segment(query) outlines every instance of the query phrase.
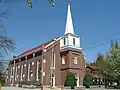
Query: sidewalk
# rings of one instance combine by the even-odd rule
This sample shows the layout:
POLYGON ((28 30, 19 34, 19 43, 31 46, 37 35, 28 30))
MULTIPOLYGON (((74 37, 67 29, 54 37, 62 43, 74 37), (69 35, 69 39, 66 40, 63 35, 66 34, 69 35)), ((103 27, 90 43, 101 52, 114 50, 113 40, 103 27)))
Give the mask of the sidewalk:
MULTIPOLYGON (((2 90, 42 90, 39 88, 32 89, 24 88, 12 87, 2 87, 2 90)), ((95 88, 91 88, 87 90, 119 90, 117 89, 111 89, 99 88, 95 87, 97 88, 93 87, 95 88)), ((78 90, 86 90, 84 89, 78 88, 80 89, 75 89, 78 90)), ((51 90, 47 88, 45 89, 43 90, 51 90)), ((70 90, 68 89, 61 89, 64 90, 70 90)), ((60 90, 58 89, 53 89, 56 90, 60 90)))
POLYGON ((42 90, 39 88, 33 89, 23 88, 11 87, 2 87, 2 90, 42 90))

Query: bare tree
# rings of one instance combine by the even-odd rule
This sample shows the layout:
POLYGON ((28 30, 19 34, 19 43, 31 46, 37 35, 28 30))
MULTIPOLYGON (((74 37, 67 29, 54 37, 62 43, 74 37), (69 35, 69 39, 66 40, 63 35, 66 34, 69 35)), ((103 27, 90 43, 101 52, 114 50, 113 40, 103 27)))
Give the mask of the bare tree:
MULTIPOLYGON (((2 20, 0 20, 0 58, 2 58, 4 53, 6 53, 7 55, 8 52, 13 50, 14 48, 13 40, 8 37, 4 34, 4 26, 2 22, 2 20)), ((6 12, 1 12, 0 15, 0 19, 6 17, 7 16, 7 12, 5 11, 6 12)))
POLYGON ((5 68, 4 70, 5 66, 4 68, 5 64, 4 55, 7 54, 8 54, 8 52, 13 50, 14 49, 14 45, 13 40, 8 37, 4 34, 4 26, 2 21, 3 19, 1 18, 5 18, 7 16, 7 12, 6 11, 4 12, 0 12, 0 80, 4 81, 5 80, 4 75, 5 73, 4 72, 5 68))

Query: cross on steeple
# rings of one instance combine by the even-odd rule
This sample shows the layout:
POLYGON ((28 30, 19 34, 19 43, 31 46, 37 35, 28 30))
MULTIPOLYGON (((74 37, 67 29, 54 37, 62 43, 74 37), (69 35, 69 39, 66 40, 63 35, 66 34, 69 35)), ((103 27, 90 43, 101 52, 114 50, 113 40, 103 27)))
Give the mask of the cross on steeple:
POLYGON ((70 4, 70 0, 68 0, 68 4, 70 4))

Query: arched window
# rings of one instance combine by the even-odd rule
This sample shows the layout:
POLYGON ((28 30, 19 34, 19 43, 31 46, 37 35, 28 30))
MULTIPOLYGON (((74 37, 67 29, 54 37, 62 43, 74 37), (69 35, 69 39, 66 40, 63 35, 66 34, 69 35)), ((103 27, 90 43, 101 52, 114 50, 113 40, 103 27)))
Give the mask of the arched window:
POLYGON ((77 64, 78 63, 77 58, 77 56, 75 56, 74 59, 74 64, 77 64))

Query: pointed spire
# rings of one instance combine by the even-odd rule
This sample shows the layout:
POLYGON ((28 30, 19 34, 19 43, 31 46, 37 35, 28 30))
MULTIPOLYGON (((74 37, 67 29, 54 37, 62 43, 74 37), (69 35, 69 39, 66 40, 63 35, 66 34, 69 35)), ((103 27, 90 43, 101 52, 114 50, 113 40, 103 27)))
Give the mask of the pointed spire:
POLYGON ((70 34, 74 34, 74 32, 73 25, 71 12, 70 7, 70 0, 68 0, 68 7, 67 18, 66 23, 65 34, 72 33, 70 34))

